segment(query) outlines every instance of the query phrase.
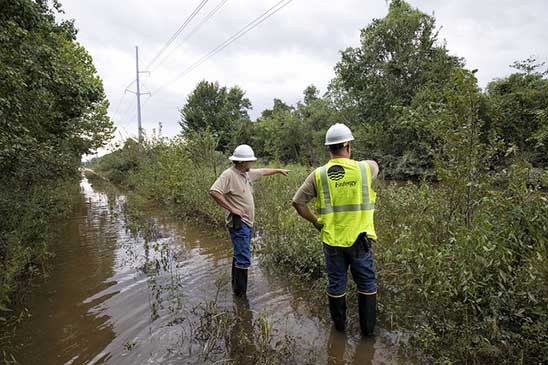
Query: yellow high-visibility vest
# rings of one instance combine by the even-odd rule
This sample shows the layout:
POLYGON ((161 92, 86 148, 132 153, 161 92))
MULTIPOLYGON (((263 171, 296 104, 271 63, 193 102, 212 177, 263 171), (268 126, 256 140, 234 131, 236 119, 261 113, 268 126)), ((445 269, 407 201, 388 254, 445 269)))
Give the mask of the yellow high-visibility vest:
POLYGON ((323 226, 320 236, 322 241, 330 246, 351 247, 361 232, 366 232, 369 238, 377 239, 374 226, 374 214, 376 195, 371 186, 372 179, 370 166, 364 161, 359 162, 345 158, 331 159, 326 165, 316 169, 315 178, 317 191, 316 208, 320 216, 319 221, 323 226))

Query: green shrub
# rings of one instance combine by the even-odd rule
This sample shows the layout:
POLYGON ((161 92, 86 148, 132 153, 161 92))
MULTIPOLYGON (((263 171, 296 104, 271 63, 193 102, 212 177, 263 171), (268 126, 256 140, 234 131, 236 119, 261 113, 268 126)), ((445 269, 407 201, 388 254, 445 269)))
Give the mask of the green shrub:
MULTIPOLYGON (((377 181, 375 187, 377 194, 376 226, 379 237, 375 250, 379 289, 380 318, 389 319, 394 327, 411 334, 410 348, 437 362, 497 363, 531 362, 540 363, 548 361, 548 299, 546 295, 548 287, 548 196, 528 182, 530 166, 524 163, 517 163, 494 178, 485 173, 474 187, 473 214, 457 209, 469 190, 453 185, 467 182, 409 183, 377 181)), ((324 261, 318 232, 308 223, 299 217, 291 206, 291 197, 313 169, 298 165, 284 166, 291 171, 288 177, 276 176, 262 179, 254 185, 255 192, 257 241, 261 259, 274 267, 308 279, 315 288, 323 283, 324 261)), ((214 153, 209 161, 192 161, 184 139, 145 143, 137 166, 124 175, 125 184, 147 199, 159 202, 181 216, 194 217, 218 227, 223 227, 223 211, 208 195, 208 190, 220 171, 230 164, 220 165, 214 153)), ((131 156, 122 152, 118 156, 131 156)))

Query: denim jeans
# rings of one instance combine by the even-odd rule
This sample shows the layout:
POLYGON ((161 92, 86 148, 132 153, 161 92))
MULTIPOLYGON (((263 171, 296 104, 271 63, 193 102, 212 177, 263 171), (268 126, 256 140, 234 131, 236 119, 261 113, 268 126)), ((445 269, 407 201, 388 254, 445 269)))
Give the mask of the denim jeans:
POLYGON ((328 245, 324 243, 323 248, 325 258, 328 280, 327 293, 331 296, 341 296, 346 293, 348 265, 350 268, 353 279, 357 286, 359 292, 363 294, 371 294, 376 293, 376 283, 375 270, 373 260, 373 248, 366 249, 359 240, 349 247, 337 247, 328 245))
POLYGON ((245 269, 249 268, 251 262, 250 247, 250 243, 252 235, 253 228, 242 222, 241 228, 237 229, 230 228, 229 231, 230 235, 233 245, 233 255, 235 259, 235 266, 239 268, 245 269))

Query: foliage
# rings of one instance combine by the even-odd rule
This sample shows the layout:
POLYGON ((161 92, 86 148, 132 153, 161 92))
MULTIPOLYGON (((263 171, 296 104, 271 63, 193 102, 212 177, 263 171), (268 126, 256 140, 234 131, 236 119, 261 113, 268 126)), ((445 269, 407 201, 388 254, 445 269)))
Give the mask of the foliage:
POLYGON ((202 131, 190 131, 185 134, 185 142, 181 144, 183 147, 185 153, 190 159, 195 166, 199 166, 210 167, 212 173, 216 176, 219 171, 220 166, 222 166, 225 161, 222 152, 216 151, 216 147, 219 145, 219 138, 210 131, 209 127, 202 131))
MULTIPOLYGON (((418 350, 432 362, 505 363, 546 363, 548 303, 544 294, 548 288, 548 261, 546 241, 548 222, 548 199, 545 193, 528 182, 532 166, 518 159, 508 169, 495 173, 485 168, 484 160, 498 150, 499 142, 481 139, 478 104, 481 99, 473 73, 455 72, 453 86, 443 92, 448 104, 432 105, 431 113, 422 115, 422 123, 436 125, 439 130, 433 134, 439 181, 435 184, 389 184, 380 180, 376 187, 378 194, 376 225, 379 238, 375 250, 377 262, 381 318, 389 318, 396 328, 411 333, 411 351, 418 350)), ((257 211, 255 248, 264 262, 306 278, 317 291, 322 287, 324 266, 321 244, 314 228, 299 218, 290 205, 291 197, 312 169, 301 165, 287 165, 291 172, 287 178, 274 177, 262 179, 254 185, 257 211)), ((137 167, 125 174, 129 185, 141 195, 164 204, 180 216, 206 221, 220 227, 224 224, 222 210, 206 194, 215 177, 208 161, 196 163, 186 153, 188 140, 177 138, 145 144, 143 156, 137 167)))
POLYGON ((81 155, 99 147, 110 138, 113 130, 112 124, 107 115, 108 102, 103 91, 102 81, 97 75, 90 56, 76 40, 76 29, 71 21, 56 23, 54 11, 61 11, 60 3, 54 1, 52 10, 47 1, 15 0, 1 2, 0 23, 0 171, 0 214, 0 309, 10 305, 17 283, 35 275, 43 261, 49 254, 46 243, 49 238, 49 222, 71 208, 70 194, 78 189, 77 178, 81 155))
POLYGON ((444 45, 440 45, 437 39, 434 17, 423 13, 401 0, 392 0, 390 4, 388 13, 384 19, 376 19, 368 26, 361 31, 361 46, 357 48, 348 48, 341 53, 341 59, 335 67, 336 75, 330 86, 329 94, 351 128, 357 132, 358 137, 354 145, 354 151, 359 156, 367 155, 381 162, 387 169, 389 174, 395 177, 406 178, 424 174, 431 162, 430 157, 418 142, 421 130, 415 129, 413 125, 403 123, 397 116, 397 108, 409 106, 419 91, 426 88, 438 90, 449 82, 453 70, 462 68, 462 62, 459 58, 449 55, 444 45))
POLYGON ((248 124, 251 134, 249 141, 256 150, 257 154, 268 160, 276 161, 293 162, 308 164, 317 164, 320 159, 327 156, 322 142, 326 131, 330 125, 338 121, 338 115, 335 109, 329 104, 328 100, 318 96, 319 91, 311 84, 304 90, 304 102, 298 102, 296 106, 290 106, 278 99, 274 99, 273 108, 265 110, 255 123, 248 124))
POLYGON ((196 87, 188 97, 186 102, 180 112, 181 116, 180 124, 185 134, 191 131, 198 132, 205 130, 209 128, 218 135, 218 149, 223 152, 229 150, 233 147, 231 143, 234 133, 237 129, 237 125, 243 121, 249 121, 248 111, 251 107, 250 101, 246 98, 243 90, 236 86, 229 89, 226 87, 221 87, 218 82, 213 83, 204 80, 198 83, 196 87))
POLYGON ((534 59, 530 59, 524 61, 513 63, 518 72, 503 79, 492 81, 487 88, 487 94, 490 106, 490 116, 491 128, 497 131, 508 147, 515 146, 522 153, 524 158, 536 165, 546 166, 548 162, 547 135, 548 122, 546 117, 548 109, 548 71, 543 71, 539 68, 544 67, 544 63, 536 64, 534 59))
POLYGON ((105 97, 101 81, 97 75, 90 56, 75 40, 76 30, 71 22, 56 24, 54 15, 47 7, 46 3, 23 0, 4 2, 0 16, 0 76, 0 146, 0 169, 28 183, 72 171, 78 166, 81 155, 99 147, 111 137, 112 125, 106 113, 108 102, 105 97))
POLYGON ((507 173, 508 185, 503 189, 489 189, 482 198, 469 228, 457 219, 447 220, 452 207, 448 198, 452 193, 453 186, 441 186, 434 189, 425 184, 419 186, 407 185, 398 189, 382 189, 379 194, 382 198, 377 217, 379 235, 382 239, 377 250, 379 277, 386 303, 384 315, 395 319, 396 326, 412 330, 412 347, 421 349, 438 362, 451 361, 483 364, 488 363, 546 363, 547 327, 546 297, 541 294, 547 287, 546 214, 548 206, 545 194, 526 185, 527 167, 517 164, 507 173))
POLYGON ((117 184, 121 184, 126 182, 127 174, 138 167, 138 163, 140 159, 139 155, 142 151, 137 141, 133 139, 128 139, 124 142, 123 147, 94 161, 96 165, 97 170, 103 173, 105 178, 117 184))
POLYGON ((409 107, 400 109, 400 119, 408 124, 413 124, 421 133, 429 145, 428 149, 424 146, 433 160, 437 180, 454 187, 448 199, 451 204, 448 220, 455 216, 464 224, 470 226, 473 213, 484 191, 483 183, 493 165, 492 161, 502 148, 501 144, 496 135, 489 130, 490 134, 486 134, 485 123, 481 118, 480 110, 482 103, 482 96, 473 73, 462 70, 458 70, 453 73, 452 82, 447 84, 443 90, 435 95, 426 90, 419 95, 420 104, 414 104, 409 107))

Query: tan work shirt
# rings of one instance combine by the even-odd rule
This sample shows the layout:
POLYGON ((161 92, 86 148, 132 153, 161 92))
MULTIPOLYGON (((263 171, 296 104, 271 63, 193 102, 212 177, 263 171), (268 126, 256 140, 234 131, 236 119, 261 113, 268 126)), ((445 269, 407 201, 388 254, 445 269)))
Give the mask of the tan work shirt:
MULTIPOLYGON (((263 169, 251 169, 246 173, 240 171, 233 166, 223 172, 217 179, 211 187, 209 191, 215 191, 223 194, 225 198, 231 205, 247 214, 250 219, 242 218, 243 222, 252 227, 254 219, 254 204, 252 183, 264 175, 263 169)), ((225 219, 227 226, 231 223, 232 215, 229 211, 225 210, 225 219)))
MULTIPOLYGON (((310 201, 316 198, 317 194, 315 174, 316 170, 315 170, 310 173, 301 186, 295 194, 292 200, 295 203, 301 205, 306 205, 310 201)), ((369 165, 371 169, 371 173, 373 180, 378 176, 379 168, 376 162, 371 160, 365 160, 369 165)))

